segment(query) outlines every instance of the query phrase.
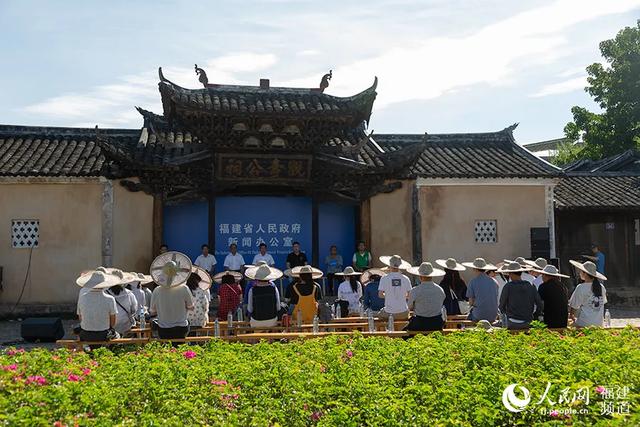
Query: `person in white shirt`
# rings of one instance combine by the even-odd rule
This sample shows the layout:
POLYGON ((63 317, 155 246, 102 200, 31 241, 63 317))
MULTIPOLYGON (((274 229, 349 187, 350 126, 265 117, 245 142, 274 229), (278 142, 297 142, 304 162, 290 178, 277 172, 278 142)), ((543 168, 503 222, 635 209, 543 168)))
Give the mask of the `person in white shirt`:
POLYGON ((580 277, 583 281, 575 289, 569 301, 569 315, 574 321, 574 326, 578 327, 597 326, 603 326, 604 310, 604 305, 607 303, 606 288, 599 282, 607 280, 605 276, 597 271, 597 265, 590 261, 582 263, 570 259, 571 264, 579 270, 580 277))
POLYGON ((215 257, 209 253, 209 248, 207 244, 203 244, 201 248, 203 253, 197 257, 194 263, 195 265, 200 267, 207 271, 210 275, 214 274, 217 261, 215 257))
POLYGON ((230 252, 225 258, 223 266, 225 271, 231 271, 242 272, 242 269, 245 263, 243 256, 237 252, 237 245, 233 242, 229 247, 230 252))
POLYGON ((106 293, 114 298, 117 306, 116 321, 115 325, 113 327, 121 336, 125 336, 129 333, 131 329, 136 323, 135 318, 137 314, 138 306, 138 302, 131 290, 125 288, 123 284, 119 284, 108 289, 106 293))
POLYGON ((260 243, 259 248, 259 253, 254 256, 252 263, 254 266, 258 265, 260 261, 264 261, 267 265, 271 267, 275 265, 275 262, 271 254, 267 253, 267 245, 264 243, 260 243))
MULTIPOLYGON (((80 340, 87 341, 103 341, 107 339, 109 335, 109 330, 116 324, 116 315, 117 311, 115 299, 104 292, 105 289, 118 284, 119 280, 117 277, 102 271, 97 270, 83 273, 75 282, 82 287, 85 291, 80 294, 77 306, 77 312, 80 322, 80 340)), ((115 333, 115 338, 120 337, 115 333)))
MULTIPOLYGON (((360 305, 363 293, 362 286, 358 279, 358 278, 362 273, 355 271, 352 266, 347 266, 342 273, 336 273, 336 276, 340 276, 344 277, 344 281, 339 285, 337 293, 337 299, 340 301, 344 301, 348 302, 348 308, 349 314, 359 312, 360 305)), ((348 315, 343 313, 343 316, 348 315)))
POLYGON ((397 254, 392 256, 382 256, 379 258, 381 262, 389 267, 389 273, 385 276, 381 278, 378 290, 379 292, 379 297, 385 299, 385 307, 379 312, 379 317, 386 318, 390 315, 393 315, 394 319, 409 319, 408 297, 412 287, 410 279, 405 275, 400 272, 400 270, 405 270, 411 267, 409 263, 405 261, 397 254))

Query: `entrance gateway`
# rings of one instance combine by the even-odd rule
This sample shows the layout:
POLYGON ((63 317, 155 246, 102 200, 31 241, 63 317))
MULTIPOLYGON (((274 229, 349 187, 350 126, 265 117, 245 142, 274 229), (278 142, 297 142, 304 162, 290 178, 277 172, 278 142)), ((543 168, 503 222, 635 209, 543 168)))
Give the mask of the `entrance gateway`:
POLYGON ((168 80, 159 68, 159 86, 164 112, 160 115, 138 108, 145 121, 138 146, 144 148, 145 158, 126 159, 130 167, 137 166, 139 182, 123 181, 130 190, 141 190, 154 195, 154 248, 163 243, 194 258, 199 254, 201 245, 207 243, 221 266, 230 244, 235 243, 247 263, 251 263, 260 243, 264 242, 280 268, 285 268, 285 259, 295 241, 299 242, 311 263, 321 267, 331 245, 336 245, 345 262, 349 262, 359 238, 367 239, 369 230, 358 227, 363 202, 378 192, 397 188, 398 183, 386 184, 385 179, 395 172, 390 160, 383 163, 384 152, 367 133, 367 126, 376 94, 377 78, 367 90, 350 97, 336 97, 324 93, 325 83, 316 88, 271 87, 269 80, 262 79, 259 86, 209 84, 204 70, 198 68, 202 89, 185 89, 168 80))

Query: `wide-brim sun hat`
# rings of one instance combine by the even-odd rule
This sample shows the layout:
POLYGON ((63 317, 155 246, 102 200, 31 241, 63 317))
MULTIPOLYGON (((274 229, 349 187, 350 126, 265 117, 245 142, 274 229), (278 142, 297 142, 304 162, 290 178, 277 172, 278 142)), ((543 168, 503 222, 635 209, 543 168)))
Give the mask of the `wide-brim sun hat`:
POLYGON ((379 259, 382 263, 392 268, 396 268, 398 269, 405 270, 411 267, 410 263, 404 260, 398 255, 393 255, 389 256, 380 256, 379 259))
POLYGON ((457 262, 454 258, 450 258, 446 259, 439 259, 435 261, 436 264, 441 267, 448 270, 457 271, 462 271, 466 270, 465 265, 457 262))
POLYGON ((153 278, 149 275, 148 275, 141 273, 137 273, 133 272, 130 274, 132 274, 137 278, 130 283, 137 282, 141 283, 139 284, 141 285, 145 285, 153 282, 153 278))
POLYGON ((445 271, 434 267, 430 262, 422 262, 419 266, 411 267, 405 270, 409 273, 418 276, 431 277, 441 277, 445 275, 445 271))
POLYGON ((245 271, 245 276, 252 280, 265 281, 269 281, 278 279, 282 277, 283 273, 282 271, 267 265, 261 265, 254 267, 250 268, 245 271))
POLYGON ((568 261, 575 267, 591 276, 596 278, 599 280, 607 280, 606 276, 599 272, 597 270, 595 263, 588 261, 584 263, 580 263, 579 261, 572 260, 568 261))
POLYGON ((355 271, 352 266, 347 266, 342 272, 336 273, 334 274, 337 276, 359 276, 363 274, 360 272, 355 271))
POLYGON ((473 260, 475 261, 469 262, 463 262, 462 265, 468 268, 472 269, 488 271, 489 270, 498 270, 498 267, 486 262, 487 261, 483 258, 477 258, 473 260))
POLYGON ((200 281, 198 285, 202 290, 207 290, 211 287, 212 283, 212 279, 208 272, 202 268, 198 266, 193 265, 192 268, 192 273, 196 274, 200 277, 200 281))
POLYGON ((523 257, 518 257, 513 260, 506 259, 503 261, 507 264, 514 263, 514 262, 520 264, 521 266, 522 267, 526 269, 525 271, 527 271, 531 270, 531 263, 533 263, 533 261, 527 260, 523 257))
POLYGON ((564 278, 569 278, 570 276, 568 275, 560 274, 559 270, 553 265, 549 264, 547 264, 544 268, 540 269, 534 269, 533 271, 540 274, 557 277, 564 278))
POLYGON ((192 263, 188 256, 182 253, 174 251, 169 251, 157 256, 153 261, 150 268, 150 273, 155 282, 159 285, 165 287, 174 287, 185 283, 192 272, 192 263))
MULTIPOLYGON (((224 276, 233 276, 235 282, 239 282, 243 277, 244 276, 240 273, 235 271, 223 271, 213 276, 213 281, 218 284, 221 284, 224 276)), ((253 265, 252 267, 249 268, 253 268, 253 265)))
POLYGON ((534 271, 536 271, 539 269, 543 269, 548 265, 548 261, 544 258, 537 258, 537 259, 533 261, 529 260, 525 260, 525 263, 533 267, 534 271))
POLYGON ((76 280, 76 284, 81 287, 88 289, 105 289, 119 284, 119 280, 116 276, 106 273, 103 271, 93 270, 80 275, 76 280))
POLYGON ((118 281, 117 285, 121 285, 123 286, 130 283, 137 281, 138 277, 133 273, 125 272, 120 269, 115 268, 111 268, 99 267, 96 271, 103 271, 116 277, 118 281))
POLYGON ((500 273, 521 273, 527 271, 528 271, 532 268, 528 267, 524 267, 519 263, 515 261, 512 261, 508 263, 505 263, 502 267, 497 270, 500 273))
POLYGON ((379 268, 372 268, 363 272, 361 277, 361 281, 364 285, 365 284, 371 281, 371 277, 374 276, 384 277, 389 273, 383 269, 379 268))
POLYGON ((320 270, 311 266, 306 265, 304 266, 298 266, 291 269, 290 276, 293 277, 299 277, 303 274, 311 274, 313 279, 317 279, 323 277, 324 273, 320 270))

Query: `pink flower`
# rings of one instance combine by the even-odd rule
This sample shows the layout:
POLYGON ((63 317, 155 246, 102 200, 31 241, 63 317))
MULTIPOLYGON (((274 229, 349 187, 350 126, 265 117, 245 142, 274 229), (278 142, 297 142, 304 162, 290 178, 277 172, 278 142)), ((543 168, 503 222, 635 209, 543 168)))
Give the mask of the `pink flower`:
POLYGON ((553 410, 548 414, 552 417, 557 417, 559 416, 559 412, 557 410, 553 410))
POLYGON ((192 359, 196 357, 197 356, 196 352, 195 352, 191 350, 188 350, 184 352, 183 355, 186 359, 192 359))
POLYGON ((352 350, 346 350, 345 354, 347 358, 351 358, 353 357, 353 353, 352 350))
POLYGON ((100 364, 96 361, 94 360, 91 360, 90 362, 89 360, 89 364, 94 367, 100 366, 98 365, 100 364))
POLYGON ((15 355, 24 353, 26 351, 23 349, 10 349, 6 351, 6 354, 9 356, 13 356, 15 355))
POLYGON ((83 368, 82 371, 83 375, 87 376, 87 375, 91 374, 91 369, 87 368, 83 368))
POLYGON ((12 364, 10 365, 4 366, 3 365, 2 370, 7 371, 16 371, 18 366, 16 365, 18 364, 12 364))
POLYGON ((70 374, 67 376, 67 380, 71 382, 77 382, 81 380, 80 376, 79 376, 75 374, 70 374))
POLYGON ((27 377, 26 383, 27 385, 34 384, 39 385, 41 386, 46 384, 46 380, 44 377, 37 375, 33 376, 31 376, 27 377))
POLYGON ((606 393, 606 387, 602 386, 597 386, 595 389, 596 392, 601 395, 606 393))
POLYGON ((223 386, 228 384, 227 381, 223 380, 219 380, 213 379, 209 382, 214 385, 223 386))
POLYGON ((314 411, 310 416, 311 420, 314 421, 319 421, 320 419, 323 415, 323 413, 319 411, 314 411))
POLYGON ((320 370, 322 373, 326 373, 327 369, 323 364, 320 368, 320 370))

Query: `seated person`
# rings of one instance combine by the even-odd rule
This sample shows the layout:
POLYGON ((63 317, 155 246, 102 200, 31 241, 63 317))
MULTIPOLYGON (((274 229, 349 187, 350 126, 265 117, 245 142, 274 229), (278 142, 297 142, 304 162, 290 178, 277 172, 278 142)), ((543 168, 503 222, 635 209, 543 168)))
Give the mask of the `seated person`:
MULTIPOLYGON (((207 296, 211 283, 210 281, 204 281, 197 272, 192 272, 185 285, 190 289, 193 300, 194 309, 187 312, 187 319, 190 327, 196 327, 200 328, 206 326, 209 319, 209 299, 207 296)), ((203 269, 203 274, 207 274, 203 269)), ((198 267, 193 268, 197 271, 198 267)))
POLYGON ((347 266, 342 273, 336 273, 336 276, 344 277, 344 281, 339 285, 337 295, 338 297, 338 301, 344 301, 348 303, 348 313, 340 313, 343 317, 351 314, 355 315, 359 312, 362 295, 362 287, 358 279, 362 273, 355 271, 351 266, 347 266))
POLYGON ((293 306, 293 321, 298 322, 298 316, 301 316, 301 322, 307 324, 311 323, 313 319, 318 313, 318 302, 321 298, 321 289, 319 284, 313 280, 323 277, 322 271, 306 265, 295 267, 291 270, 291 275, 298 280, 291 284, 290 299, 290 305, 293 306))
POLYGON ((213 281, 220 284, 218 293, 219 301, 217 316, 220 321, 226 321, 229 312, 231 312, 235 320, 237 320, 237 310, 241 303, 243 298, 242 288, 238 282, 243 277, 240 273, 233 271, 226 271, 215 276, 213 281))
POLYGON ((188 324, 187 312, 194 309, 193 297, 190 289, 184 283, 177 285, 163 285, 156 287, 152 294, 150 309, 150 315, 158 315, 154 322, 157 326, 159 339, 185 338, 188 333, 188 324))
POLYGON ((133 293, 121 284, 119 284, 108 289, 106 293, 114 298, 117 306, 116 322, 113 328, 122 336, 127 336, 132 328, 136 323, 135 319, 137 314, 138 303, 133 293))
POLYGON ((445 291, 431 279, 434 277, 441 277, 445 275, 445 271, 440 269, 433 268, 432 264, 428 262, 424 262, 418 267, 412 267, 407 270, 410 274, 418 275, 420 281, 419 285, 411 289, 409 293, 408 306, 414 313, 405 329, 411 331, 427 331, 442 330, 444 325, 442 311, 445 299, 445 291))
POLYGON ((528 329, 532 321, 537 318, 543 312, 544 304, 539 294, 534 285, 529 282, 522 279, 522 273, 531 268, 522 266, 517 262, 512 262, 504 265, 498 272, 508 274, 510 280, 504 286, 501 293, 499 306, 500 312, 504 315, 503 320, 503 325, 512 330, 521 329, 528 329))
MULTIPOLYGON (((370 310, 374 316, 385 306, 385 299, 379 297, 379 280, 387 273, 380 269, 368 269, 363 275, 363 277, 367 275, 368 281, 364 283, 363 298, 363 305, 365 310, 370 310)), ((366 280, 363 278, 363 282, 366 280)))
POLYGON ((117 312, 115 299, 111 296, 106 294, 103 290, 118 284, 118 278, 103 271, 91 271, 80 276, 75 282, 83 288, 78 300, 77 311, 80 322, 80 329, 79 336, 81 341, 104 341, 110 338, 119 338, 118 334, 112 329, 116 323, 116 316, 117 312))
POLYGON ((278 321, 278 315, 280 308, 280 296, 277 288, 270 282, 279 278, 283 275, 282 271, 265 265, 256 266, 245 270, 245 276, 249 279, 255 281, 248 293, 248 310, 250 318, 250 325, 253 327, 272 327, 277 325, 278 321))

